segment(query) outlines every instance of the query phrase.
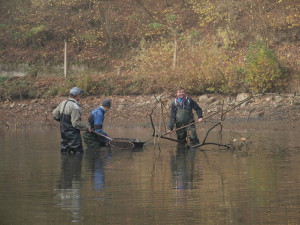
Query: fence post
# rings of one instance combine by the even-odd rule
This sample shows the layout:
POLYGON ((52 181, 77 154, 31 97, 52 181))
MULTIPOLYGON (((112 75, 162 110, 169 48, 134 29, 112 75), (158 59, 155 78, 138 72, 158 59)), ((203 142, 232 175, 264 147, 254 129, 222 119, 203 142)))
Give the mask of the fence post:
POLYGON ((65 38, 64 43, 64 76, 66 80, 67 77, 67 42, 65 38))

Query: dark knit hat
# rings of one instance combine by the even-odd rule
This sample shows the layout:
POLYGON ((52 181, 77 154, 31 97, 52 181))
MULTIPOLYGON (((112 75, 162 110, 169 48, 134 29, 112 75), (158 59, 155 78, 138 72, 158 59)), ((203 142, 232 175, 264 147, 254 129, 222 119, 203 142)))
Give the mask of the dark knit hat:
POLYGON ((102 106, 105 107, 110 108, 111 106, 111 101, 113 100, 107 99, 102 102, 102 106))

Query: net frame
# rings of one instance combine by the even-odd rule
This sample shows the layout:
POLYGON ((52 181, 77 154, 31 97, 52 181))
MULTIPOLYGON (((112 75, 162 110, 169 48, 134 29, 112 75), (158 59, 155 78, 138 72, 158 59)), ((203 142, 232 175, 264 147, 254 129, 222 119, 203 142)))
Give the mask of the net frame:
POLYGON ((109 142, 109 144, 112 148, 120 150, 131 150, 135 147, 134 143, 131 142, 127 140, 121 139, 117 138, 119 139, 111 139, 109 142))
POLYGON ((92 133, 96 134, 96 135, 104 137, 108 139, 109 140, 109 144, 112 148, 122 150, 132 150, 135 146, 135 144, 130 141, 120 138, 114 139, 102 134, 95 131, 92 131, 92 133))

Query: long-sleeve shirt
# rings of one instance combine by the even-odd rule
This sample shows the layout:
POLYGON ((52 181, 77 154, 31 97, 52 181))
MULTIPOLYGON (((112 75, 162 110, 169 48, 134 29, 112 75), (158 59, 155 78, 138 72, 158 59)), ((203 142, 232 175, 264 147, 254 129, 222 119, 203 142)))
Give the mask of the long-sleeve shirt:
POLYGON ((178 109, 186 109, 190 110, 194 109, 196 112, 198 119, 201 118, 202 118, 202 110, 200 106, 191 98, 189 97, 185 97, 181 102, 176 98, 172 101, 171 106, 170 115, 170 119, 169 130, 173 130, 174 126, 174 123, 176 123, 176 114, 178 109))
POLYGON ((71 120, 72 126, 76 129, 84 131, 88 130, 88 126, 83 122, 81 120, 81 113, 80 106, 76 100, 72 98, 68 98, 70 99, 61 102, 53 112, 53 117, 54 119, 59 121, 62 114, 69 115, 71 116, 71 120))

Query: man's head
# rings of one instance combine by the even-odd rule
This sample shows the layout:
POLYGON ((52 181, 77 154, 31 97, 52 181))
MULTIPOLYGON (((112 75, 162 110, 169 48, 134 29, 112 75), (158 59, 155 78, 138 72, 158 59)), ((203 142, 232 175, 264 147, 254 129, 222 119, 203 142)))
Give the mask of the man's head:
POLYGON ((184 88, 180 87, 177 89, 176 97, 177 96, 179 98, 185 98, 186 96, 184 88))
POLYGON ((79 98, 79 97, 84 91, 78 88, 78 87, 74 87, 71 89, 70 90, 69 96, 72 98, 79 98))
POLYGON ((111 106, 111 101, 113 101, 109 99, 105 99, 102 103, 102 107, 104 107, 108 110, 111 106))

